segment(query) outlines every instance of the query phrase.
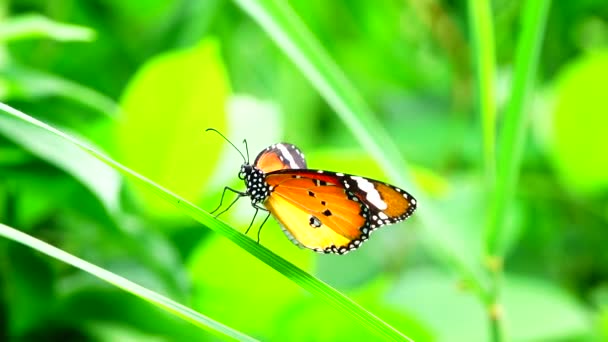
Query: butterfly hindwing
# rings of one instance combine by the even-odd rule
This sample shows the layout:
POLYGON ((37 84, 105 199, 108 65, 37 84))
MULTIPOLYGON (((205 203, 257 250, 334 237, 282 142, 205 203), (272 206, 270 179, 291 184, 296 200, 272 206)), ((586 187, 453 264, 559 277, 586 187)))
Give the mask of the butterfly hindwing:
POLYGON ((321 252, 342 254, 359 247, 361 243, 367 239, 371 231, 381 226, 403 220, 415 210, 415 200, 405 191, 381 182, 361 177, 330 172, 298 169, 300 170, 283 170, 272 172, 266 175, 266 181, 271 189, 271 193, 265 205, 278 220, 291 240, 300 245, 321 252))
POLYGON ((271 182, 277 181, 265 205, 281 224, 284 230, 293 242, 316 251, 330 253, 330 252, 343 253, 358 246, 362 235, 360 229, 365 224, 362 203, 351 194, 347 194, 343 188, 336 184, 321 183, 309 178, 293 178, 289 174, 278 176, 270 174, 271 182))
POLYGON ((253 165, 264 172, 267 173, 279 170, 288 169, 306 169, 306 164, 304 154, 294 145, 286 143, 278 143, 268 147, 258 154, 253 165))

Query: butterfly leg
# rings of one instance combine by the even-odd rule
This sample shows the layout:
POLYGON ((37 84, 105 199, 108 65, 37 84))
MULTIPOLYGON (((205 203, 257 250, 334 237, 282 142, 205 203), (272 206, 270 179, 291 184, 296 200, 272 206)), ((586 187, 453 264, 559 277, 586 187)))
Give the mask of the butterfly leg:
POLYGON ((250 224, 245 232, 245 235, 247 235, 253 224, 258 213, 259 209, 260 208, 255 207, 255 204, 254 207, 256 209, 253 217, 250 224))
POLYGON ((259 245, 260 239, 260 235, 262 228, 270 216, 270 213, 269 210, 264 220, 260 226, 258 230, 257 237, 257 242, 259 245))
POLYGON ((260 209, 261 210, 268 212, 268 213, 258 230, 257 239, 258 244, 260 240, 260 232, 262 227, 268 219, 270 215, 270 213, 267 209, 263 207, 258 204, 253 204, 252 202, 252 205, 256 211, 255 212, 254 216, 250 224, 245 233, 246 235, 251 228, 260 209))
POLYGON ((216 218, 227 211, 242 197, 247 196, 247 194, 246 193, 235 190, 229 187, 225 187, 222 193, 221 199, 219 204, 217 208, 210 212, 212 214, 214 213, 221 208, 226 191, 228 190, 238 195, 226 209, 215 215, 216 218))

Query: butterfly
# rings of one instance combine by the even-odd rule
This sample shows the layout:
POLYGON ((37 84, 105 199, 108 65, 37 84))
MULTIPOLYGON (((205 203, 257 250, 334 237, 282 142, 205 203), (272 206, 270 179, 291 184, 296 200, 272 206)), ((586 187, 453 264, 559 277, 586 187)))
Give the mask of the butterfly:
MULTIPOLYGON (((214 131, 220 135, 240 153, 244 161, 239 172, 238 177, 245 182, 246 188, 245 192, 225 187, 219 205, 212 213, 221 208, 226 191, 232 191, 238 195, 226 209, 219 213, 216 217, 227 211, 242 197, 249 197, 252 205, 256 210, 250 225, 245 233, 247 234, 260 210, 268 212, 258 231, 258 242, 261 229, 271 215, 279 222, 282 229, 289 239, 296 245, 322 253, 344 254, 361 246, 369 237, 372 232, 381 227, 402 221, 412 215, 417 205, 416 199, 406 191, 390 184, 364 177, 329 171, 307 169, 304 153, 294 145, 286 143, 278 143, 270 146, 260 152, 252 164, 236 146, 215 129, 210 128, 206 131, 214 131)), ((244 140, 247 155, 249 155, 247 144, 244 140)))

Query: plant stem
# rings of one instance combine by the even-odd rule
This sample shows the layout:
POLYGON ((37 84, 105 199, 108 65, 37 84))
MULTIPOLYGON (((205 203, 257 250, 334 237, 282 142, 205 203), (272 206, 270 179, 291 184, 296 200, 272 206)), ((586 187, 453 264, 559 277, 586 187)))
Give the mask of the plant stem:
POLYGON ((485 168, 487 188, 491 191, 495 183, 495 175, 496 161, 495 150, 496 132, 495 128, 496 116, 495 83, 495 55, 494 46, 495 44, 490 2, 482 0, 469 0, 468 7, 473 50, 475 72, 477 80, 476 85, 478 105, 482 123, 483 157, 485 168))
POLYGON ((489 302, 489 312, 495 313, 490 317, 491 325, 491 334, 494 341, 503 341, 505 332, 501 329, 501 316, 500 309, 502 281, 502 257, 505 253, 504 247, 501 243, 501 233, 503 229, 505 213, 508 205, 513 199, 523 152, 525 132, 527 121, 525 107, 534 85, 534 80, 537 70, 544 31, 550 5, 550 0, 532 0, 525 3, 522 18, 522 29, 517 45, 514 66, 514 75, 510 98, 507 104, 501 136, 497 167, 496 187, 493 193, 492 205, 485 235, 485 255, 492 284, 489 302))
POLYGON ((486 234, 486 251, 488 256, 496 255, 499 249, 499 238, 507 205, 513 198, 513 190, 517 182, 518 172, 521 162, 524 143, 525 130, 527 122, 524 109, 534 84, 534 77, 536 73, 548 10, 550 5, 550 0, 533 0, 525 3, 522 30, 517 46, 514 70, 514 77, 512 89, 505 113, 501 139, 501 147, 498 163, 498 176, 488 230, 486 234))
MULTIPOLYGON (((470 24, 470 31, 472 42, 475 72, 477 80, 476 84, 478 107, 482 125, 483 158, 485 170, 486 197, 491 198, 495 192, 496 178, 496 116, 495 81, 496 67, 494 46, 495 47, 494 33, 490 3, 482 0, 468 0, 468 9, 470 24)), ((498 279, 501 273, 491 271, 489 285, 481 299, 486 307, 490 329, 491 341, 499 342, 503 340, 502 321, 500 317, 500 309, 499 296, 501 283, 498 279)), ((498 260, 489 260, 484 260, 487 265, 499 265, 498 260)))

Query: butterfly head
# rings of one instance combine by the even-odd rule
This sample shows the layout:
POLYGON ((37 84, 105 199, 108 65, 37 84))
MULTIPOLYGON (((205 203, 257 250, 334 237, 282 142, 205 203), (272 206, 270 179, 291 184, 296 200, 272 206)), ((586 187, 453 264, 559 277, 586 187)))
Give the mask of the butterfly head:
POLYGON ((242 180, 244 180, 248 177, 246 176, 251 173, 253 168, 250 164, 243 164, 238 174, 238 178, 242 180))

